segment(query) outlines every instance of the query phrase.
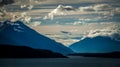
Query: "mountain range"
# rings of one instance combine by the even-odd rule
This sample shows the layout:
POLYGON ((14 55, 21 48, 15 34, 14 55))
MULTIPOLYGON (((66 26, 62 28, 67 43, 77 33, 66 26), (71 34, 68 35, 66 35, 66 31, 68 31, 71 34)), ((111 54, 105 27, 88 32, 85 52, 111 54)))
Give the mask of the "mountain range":
POLYGON ((113 52, 120 51, 120 41, 115 40, 110 38, 111 37, 105 36, 97 36, 92 38, 88 37, 84 39, 69 46, 69 48, 70 48, 77 53, 104 53, 113 52))
POLYGON ((48 50, 58 53, 65 55, 70 54, 68 53, 73 53, 73 51, 69 48, 63 45, 62 44, 55 41, 39 33, 32 29, 23 22, 21 21, 12 22, 10 21, 3 21, 5 22, 1 22, 0 25, 0 44, 12 44, 14 46, 25 46, 30 47, 36 49, 41 49, 48 50))

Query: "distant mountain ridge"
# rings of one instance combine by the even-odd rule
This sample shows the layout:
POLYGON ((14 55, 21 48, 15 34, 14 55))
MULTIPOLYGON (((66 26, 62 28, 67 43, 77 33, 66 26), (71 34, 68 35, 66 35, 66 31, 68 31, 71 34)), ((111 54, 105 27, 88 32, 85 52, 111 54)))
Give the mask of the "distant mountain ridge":
POLYGON ((78 53, 68 55, 70 56, 77 56, 90 57, 94 57, 107 58, 120 58, 120 52, 111 52, 107 53, 78 53))
POLYGON ((53 51, 39 49, 34 49, 29 47, 23 46, 17 46, 7 45, 3 44, 5 45, 0 45, 0 58, 68 58, 66 57, 61 54, 52 52, 53 51))
POLYGON ((105 36, 107 37, 103 36, 97 36, 93 38, 86 38, 80 41, 69 46, 69 48, 70 48, 74 51, 78 53, 104 53, 109 52, 120 51, 120 41, 115 41, 117 40, 111 39, 112 38, 105 36))
POLYGON ((73 53, 73 51, 69 48, 61 44, 56 42, 57 41, 52 40, 47 37, 44 36, 40 34, 34 30, 30 28, 22 22, 20 21, 13 22, 7 21, 4 22, 0 24, 2 24, 0 28, 1 29, 0 32, 0 44, 13 44, 19 46, 26 46, 31 47, 37 49, 41 49, 50 50, 54 52, 60 53, 66 55, 70 53, 73 53))

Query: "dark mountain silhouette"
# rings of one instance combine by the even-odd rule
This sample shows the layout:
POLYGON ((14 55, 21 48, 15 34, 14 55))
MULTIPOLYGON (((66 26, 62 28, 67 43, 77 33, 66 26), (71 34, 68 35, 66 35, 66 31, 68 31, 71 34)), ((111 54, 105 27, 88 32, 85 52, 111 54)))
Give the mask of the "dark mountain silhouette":
POLYGON ((42 35, 34 30, 30 28, 22 22, 20 21, 13 22, 7 21, 6 21, 2 23, 1 21, 0 26, 0 44, 13 44, 19 46, 26 46, 31 47, 37 49, 43 49, 48 50, 59 53, 66 55, 70 53, 73 53, 73 51, 69 48, 65 46, 60 43, 55 42, 57 41, 52 40, 49 38, 42 35))
POLYGON ((86 38, 76 43, 75 43, 70 46, 69 47, 73 50, 78 53, 103 53, 107 52, 120 51, 120 41, 116 41, 116 40, 109 38, 111 37, 98 36, 97 37, 91 38, 86 38))
POLYGON ((77 56, 90 57, 95 57, 108 58, 120 58, 120 52, 111 52, 107 53, 80 53, 70 54, 70 56, 77 56))
POLYGON ((34 49, 29 47, 23 46, 19 46, 5 45, 0 45, 0 58, 68 58, 66 57, 61 54, 57 53, 47 50, 38 49, 34 49))

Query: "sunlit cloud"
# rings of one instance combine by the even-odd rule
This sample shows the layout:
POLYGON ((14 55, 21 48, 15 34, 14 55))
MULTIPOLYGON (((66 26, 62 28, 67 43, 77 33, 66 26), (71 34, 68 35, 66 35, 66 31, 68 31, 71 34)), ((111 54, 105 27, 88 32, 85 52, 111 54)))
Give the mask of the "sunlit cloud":
POLYGON ((24 8, 26 7, 26 5, 22 5, 19 7, 24 8))
POLYGON ((91 30, 88 32, 87 32, 85 37, 91 37, 91 38, 99 36, 103 36, 112 37, 110 38, 118 41, 120 41, 120 26, 119 28, 120 24, 116 24, 118 25, 115 24, 113 25, 112 25, 103 29, 97 29, 91 30))
POLYGON ((28 8, 30 10, 35 6, 32 5, 22 5, 19 7, 24 8, 28 8))
POLYGON ((82 7, 78 8, 80 9, 80 11, 84 12, 84 11, 88 12, 86 11, 95 11, 93 7, 94 6, 85 6, 87 7, 82 7))
POLYGON ((58 7, 54 9, 49 13, 48 14, 48 15, 43 18, 46 19, 50 19, 54 20, 52 19, 57 18, 57 16, 61 17, 61 18, 66 16, 67 17, 71 17, 71 15, 76 15, 74 18, 76 17, 77 19, 79 14, 80 19, 81 17, 84 18, 85 16, 85 20, 90 19, 91 20, 95 19, 96 20, 108 20, 113 19, 111 18, 115 16, 114 15, 119 13, 119 7, 114 7, 113 5, 104 3, 102 4, 92 4, 88 6, 80 6, 79 8, 75 8, 72 6, 67 6, 59 5, 58 7))
POLYGON ((0 21, 9 20, 14 21, 18 20, 22 20, 26 22, 29 22, 31 19, 32 18, 25 13, 29 13, 27 12, 32 9, 33 7, 34 9, 34 5, 40 3, 44 1, 47 1, 45 0, 1 0, 0 3, 0 9, 1 7, 0 12, 0 21), (9 7, 9 5, 17 5, 21 7, 19 8, 27 8, 28 10, 28 11, 21 13, 18 11, 15 13, 11 12, 7 12, 5 7, 9 7), (18 13, 17 14, 17 12, 18 12, 18 13))
POLYGON ((111 5, 107 4, 98 4, 94 5, 82 7, 79 8, 81 12, 82 11, 108 11, 113 9, 111 5))
POLYGON ((53 19, 55 15, 65 15, 70 12, 72 11, 76 11, 74 10, 76 9, 71 6, 68 6, 58 5, 58 7, 49 13, 48 14, 48 15, 43 18, 46 19, 53 19))
POLYGON ((11 21, 16 22, 14 21, 20 20, 26 22, 24 23, 29 23, 31 19, 31 17, 27 15, 27 12, 21 12, 23 13, 19 13, 19 15, 15 14, 12 15, 11 21))
POLYGON ((113 9, 113 7, 111 5, 107 4, 98 4, 94 6, 94 10, 99 11, 108 11, 113 9))
POLYGON ((113 13, 116 14, 120 14, 120 7, 117 7, 117 9, 116 7, 114 11, 113 9, 113 13))
POLYGON ((29 25, 34 26, 38 26, 42 23, 40 22, 35 22, 37 21, 33 22, 29 25))

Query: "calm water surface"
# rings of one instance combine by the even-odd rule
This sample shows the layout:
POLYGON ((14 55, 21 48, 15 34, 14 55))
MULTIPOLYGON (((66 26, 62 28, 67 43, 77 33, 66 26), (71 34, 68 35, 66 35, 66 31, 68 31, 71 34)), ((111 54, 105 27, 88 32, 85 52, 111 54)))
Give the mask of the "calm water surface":
POLYGON ((116 59, 104 58, 86 58, 83 57, 79 58, 44 58, 40 59, 42 58, 37 58, 23 59, 10 59, 12 58, 8 59, 0 59, 0 67, 120 67, 120 59, 116 59))

